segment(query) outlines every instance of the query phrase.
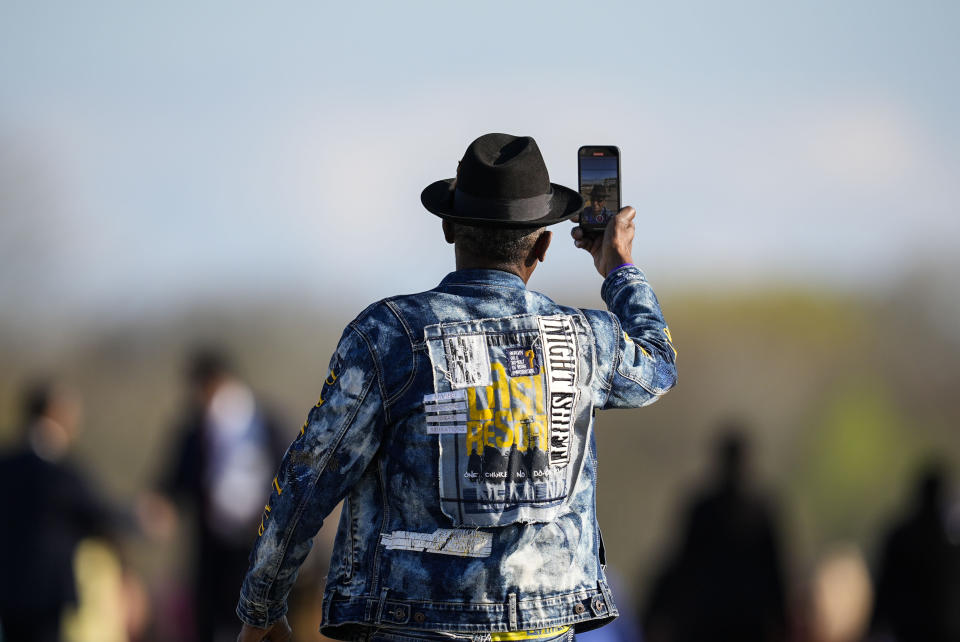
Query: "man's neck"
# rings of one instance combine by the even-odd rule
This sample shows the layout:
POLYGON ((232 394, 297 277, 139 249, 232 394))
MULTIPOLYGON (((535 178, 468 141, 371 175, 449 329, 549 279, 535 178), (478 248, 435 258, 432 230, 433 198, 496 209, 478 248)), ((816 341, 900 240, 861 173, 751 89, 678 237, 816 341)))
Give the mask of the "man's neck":
POLYGON ((456 256, 456 270, 473 269, 487 269, 503 271, 519 276, 526 284, 532 274, 536 264, 528 268, 522 265, 499 263, 484 261, 473 260, 469 257, 456 256))

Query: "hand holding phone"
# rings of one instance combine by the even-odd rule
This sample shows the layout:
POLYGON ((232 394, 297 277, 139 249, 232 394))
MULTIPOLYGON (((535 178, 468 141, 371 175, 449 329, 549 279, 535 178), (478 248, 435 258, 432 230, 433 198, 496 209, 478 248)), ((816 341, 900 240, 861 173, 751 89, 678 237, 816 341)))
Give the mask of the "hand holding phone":
POLYGON ((620 210, 621 202, 619 149, 615 146, 581 146, 578 151, 579 190, 584 199, 585 206, 580 215, 580 227, 586 230, 601 230, 605 228, 608 221, 620 210))
POLYGON ((626 206, 615 215, 609 225, 601 232, 589 231, 579 227, 572 228, 571 233, 576 247, 583 249, 590 253, 599 274, 604 278, 617 268, 624 265, 633 263, 632 252, 632 243, 635 231, 634 220, 636 213, 634 207, 626 206))

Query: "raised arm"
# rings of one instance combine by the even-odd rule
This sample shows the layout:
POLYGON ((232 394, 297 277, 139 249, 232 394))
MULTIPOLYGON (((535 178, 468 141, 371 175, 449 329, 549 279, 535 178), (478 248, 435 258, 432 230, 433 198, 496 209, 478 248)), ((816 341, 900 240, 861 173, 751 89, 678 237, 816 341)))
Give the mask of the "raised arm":
POLYGON ((577 227, 572 232, 576 246, 589 252, 599 273, 605 277, 601 293, 610 313, 606 319, 590 315, 602 337, 598 342, 600 370, 606 373, 609 390, 600 407, 636 407, 653 403, 676 383, 676 352, 670 331, 663 317, 658 300, 641 270, 633 265, 632 244, 636 211, 631 207, 624 207, 608 224, 603 234, 589 235, 577 227))

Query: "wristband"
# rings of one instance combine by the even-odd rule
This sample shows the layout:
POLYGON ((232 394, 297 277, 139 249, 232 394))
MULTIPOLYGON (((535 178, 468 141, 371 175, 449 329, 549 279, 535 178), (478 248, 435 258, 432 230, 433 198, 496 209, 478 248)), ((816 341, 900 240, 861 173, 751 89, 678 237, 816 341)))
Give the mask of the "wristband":
POLYGON ((616 267, 608 272, 607 276, 611 275, 613 273, 621 268, 629 266, 634 267, 636 266, 634 264, 630 262, 626 262, 616 267))

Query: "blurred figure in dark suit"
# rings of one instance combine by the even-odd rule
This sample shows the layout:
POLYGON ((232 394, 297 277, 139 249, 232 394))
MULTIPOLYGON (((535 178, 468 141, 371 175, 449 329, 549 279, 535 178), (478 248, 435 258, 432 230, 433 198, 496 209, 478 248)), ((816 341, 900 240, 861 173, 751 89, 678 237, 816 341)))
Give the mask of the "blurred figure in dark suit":
POLYGON ((237 626, 236 595, 248 565, 248 557, 264 507, 265 493, 286 447, 274 418, 255 398, 250 388, 236 374, 225 355, 216 349, 206 348, 196 351, 190 358, 187 373, 189 401, 177 430, 176 442, 160 480, 160 494, 151 496, 146 503, 147 521, 164 521, 163 514, 175 513, 169 503, 170 499, 180 507, 192 509, 195 515, 193 538, 196 553, 193 582, 193 613, 197 641, 234 640, 237 626))
POLYGON ((79 471, 64 460, 79 433, 82 410, 79 396, 60 385, 44 382, 30 387, 24 395, 22 443, 19 448, 0 457, 0 494, 4 515, 4 526, 0 530, 0 620, 4 642, 54 642, 59 640, 63 611, 77 599, 73 562, 74 553, 78 543, 87 536, 111 535, 119 521, 79 471))
POLYGON ((932 463, 920 475, 913 503, 904 519, 892 527, 884 542, 877 580, 877 593, 872 624, 873 640, 893 639, 899 642, 960 642, 960 547, 948 537, 946 525, 946 493, 948 478, 944 465, 932 463))
POLYGON ((786 600, 778 530, 770 504, 750 489, 748 482, 748 441, 736 425, 728 425, 717 442, 714 478, 709 486, 693 498, 686 513, 679 551, 655 580, 644 616, 644 627, 648 642, 779 642, 787 638, 786 600))

